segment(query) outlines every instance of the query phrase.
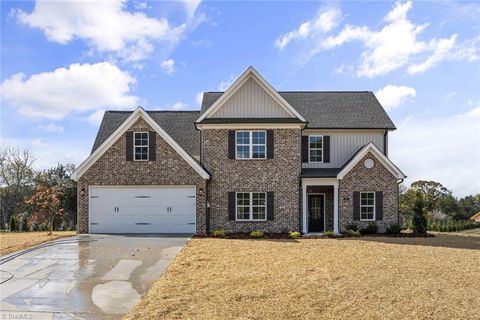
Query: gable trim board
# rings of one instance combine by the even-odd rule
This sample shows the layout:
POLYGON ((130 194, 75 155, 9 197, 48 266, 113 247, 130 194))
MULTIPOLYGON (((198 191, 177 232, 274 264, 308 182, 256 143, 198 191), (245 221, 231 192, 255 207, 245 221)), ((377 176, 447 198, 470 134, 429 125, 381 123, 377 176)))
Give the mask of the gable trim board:
POLYGON ((306 122, 306 120, 263 78, 254 68, 250 66, 222 95, 216 102, 212 105, 198 118, 196 122, 200 122, 206 118, 211 116, 246 83, 249 79, 253 79, 259 86, 293 118, 299 118, 302 122, 306 122))
POLYGON ((348 162, 337 175, 337 179, 343 179, 349 171, 350 171, 354 168, 356 164, 362 160, 369 152, 392 173, 393 176, 397 178, 397 180, 401 180, 406 178, 406 175, 389 159, 371 142, 360 149, 352 159, 348 162))
POLYGON ((156 131, 187 163, 204 179, 210 179, 210 175, 182 148, 147 114, 143 108, 139 107, 110 135, 110 137, 101 144, 74 172, 71 178, 76 181, 108 150, 139 118, 143 118, 151 128, 156 131))

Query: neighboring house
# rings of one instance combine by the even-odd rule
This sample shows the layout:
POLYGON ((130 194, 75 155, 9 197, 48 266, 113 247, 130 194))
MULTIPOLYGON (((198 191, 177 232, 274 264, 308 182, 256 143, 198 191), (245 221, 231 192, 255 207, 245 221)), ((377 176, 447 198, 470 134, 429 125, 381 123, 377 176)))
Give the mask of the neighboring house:
POLYGON ((246 232, 258 229, 267 232, 301 231, 305 233, 327 231, 344 232, 348 224, 355 223, 361 227, 373 222, 383 231, 391 224, 398 224, 398 185, 406 176, 388 159, 388 133, 396 128, 372 92, 278 92, 250 66, 225 92, 205 92, 201 111, 146 111, 139 107, 134 112, 110 111, 105 113, 90 156, 74 172, 73 179, 78 181, 78 227, 80 233, 126 233, 189 232, 204 233, 220 228, 230 232, 246 232))
POLYGON ((479 212, 475 214, 469 219, 476 222, 480 222, 480 212, 479 212))

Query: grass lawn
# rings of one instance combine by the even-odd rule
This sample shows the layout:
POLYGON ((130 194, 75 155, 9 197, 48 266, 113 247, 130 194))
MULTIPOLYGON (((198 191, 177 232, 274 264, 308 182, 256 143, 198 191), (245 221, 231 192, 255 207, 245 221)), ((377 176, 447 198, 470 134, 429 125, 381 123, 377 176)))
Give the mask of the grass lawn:
POLYGON ((177 257, 164 274, 126 319, 463 319, 478 319, 480 312, 479 278, 480 272, 480 238, 474 237, 440 235, 434 238, 389 238, 262 240, 193 239, 177 257))
POLYGON ((48 235, 48 231, 44 231, 40 232, 0 232, 0 256, 1 256, 36 245, 45 242, 56 239, 75 235, 77 233, 74 231, 55 231, 52 235, 48 235))

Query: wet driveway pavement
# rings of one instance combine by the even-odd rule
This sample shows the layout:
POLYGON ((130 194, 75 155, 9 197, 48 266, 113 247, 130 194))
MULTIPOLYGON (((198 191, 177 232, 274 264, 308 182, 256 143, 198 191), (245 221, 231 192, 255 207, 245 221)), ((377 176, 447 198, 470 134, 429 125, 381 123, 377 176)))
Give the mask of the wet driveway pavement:
POLYGON ((189 239, 187 235, 137 235, 133 236, 121 235, 84 235, 58 240, 21 255, 13 254, 0 258, 0 299, 0 314, 2 319, 119 319, 132 308, 160 275, 189 239))

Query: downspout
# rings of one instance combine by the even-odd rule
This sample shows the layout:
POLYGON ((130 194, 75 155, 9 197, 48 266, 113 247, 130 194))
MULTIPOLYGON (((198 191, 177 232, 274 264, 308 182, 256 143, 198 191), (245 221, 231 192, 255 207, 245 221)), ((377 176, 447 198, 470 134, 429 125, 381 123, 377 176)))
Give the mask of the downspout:
POLYGON ((399 192, 400 194, 399 185, 403 183, 404 179, 402 179, 398 182, 397 183, 397 224, 400 225, 400 205, 399 192))
POLYGON ((388 130, 385 130, 384 137, 384 153, 387 158, 388 156, 388 130))

